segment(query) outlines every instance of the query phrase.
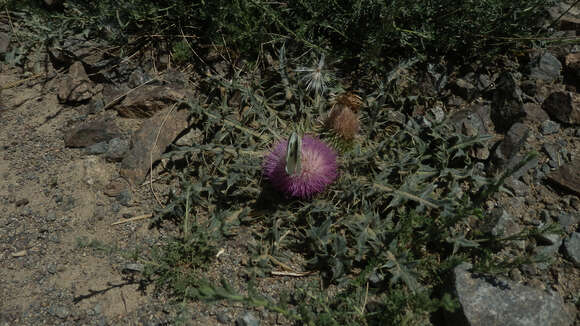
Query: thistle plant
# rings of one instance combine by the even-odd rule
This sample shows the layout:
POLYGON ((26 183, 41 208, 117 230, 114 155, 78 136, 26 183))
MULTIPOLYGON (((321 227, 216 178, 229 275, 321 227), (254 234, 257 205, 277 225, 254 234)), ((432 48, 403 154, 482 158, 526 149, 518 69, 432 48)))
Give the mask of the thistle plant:
POLYGON ((202 282, 199 272, 181 270, 177 275, 166 270, 184 268, 182 253, 159 273, 159 283, 188 288, 177 291, 178 299, 213 300, 225 299, 265 307, 303 324, 320 325, 345 324, 359 325, 401 324, 405 321, 424 325, 435 310, 455 308, 454 302, 444 290, 442 277, 461 261, 468 260, 477 265, 490 266, 496 247, 486 246, 484 236, 475 223, 484 216, 478 205, 498 184, 474 168, 475 160, 468 153, 489 138, 482 135, 468 137, 455 130, 452 123, 432 121, 429 125, 410 119, 403 124, 392 122, 390 112, 384 109, 389 98, 382 88, 367 96, 377 99, 361 110, 362 100, 351 93, 335 97, 326 125, 343 138, 364 134, 338 154, 330 147, 328 133, 319 133, 323 128, 310 118, 318 115, 322 87, 317 90, 318 99, 301 96, 287 97, 285 89, 300 95, 301 81, 290 74, 280 86, 280 74, 269 74, 275 79, 256 84, 235 80, 250 77, 237 74, 232 81, 208 77, 203 87, 216 91, 208 96, 187 104, 204 141, 194 146, 176 148, 165 157, 186 158, 187 168, 178 172, 183 190, 171 199, 171 204, 158 212, 157 219, 173 219, 188 226, 187 239, 204 239, 193 246, 190 241, 181 240, 180 252, 194 250, 189 256, 207 256, 200 261, 210 270, 211 253, 238 235, 241 225, 250 229, 257 237, 247 245, 249 258, 245 271, 251 279, 282 272, 298 275, 315 275, 307 280, 318 285, 307 292, 299 287, 287 289, 295 297, 290 301, 280 297, 267 299, 255 292, 237 293, 227 281, 219 285, 202 282), (226 99, 234 93, 242 94, 239 105, 231 106, 226 99), (188 273, 198 276, 188 284, 181 278, 188 273), (366 306, 367 297, 376 301, 373 310, 366 306), (285 196, 269 196, 271 187, 285 196), (396 124, 394 133, 385 133, 396 124), (303 136, 293 132, 298 129, 303 136))

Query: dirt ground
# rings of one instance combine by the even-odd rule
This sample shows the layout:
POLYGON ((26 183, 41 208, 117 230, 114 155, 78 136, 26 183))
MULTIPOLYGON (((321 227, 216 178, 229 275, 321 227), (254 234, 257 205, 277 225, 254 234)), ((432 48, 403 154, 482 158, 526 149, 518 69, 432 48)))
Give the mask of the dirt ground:
MULTIPOLYGON (((64 148, 63 131, 72 123, 86 118, 86 114, 74 107, 63 107, 58 101, 55 89, 58 78, 47 81, 41 78, 1 91, 0 127, 0 204, 2 211, 0 218, 0 270, 2 306, 0 310, 0 321, 7 325, 26 324, 103 324, 124 318, 146 305, 150 299, 139 291, 137 284, 126 284, 118 267, 124 260, 116 249, 110 256, 106 249, 115 247, 121 249, 156 238, 155 230, 150 230, 146 221, 115 226, 110 224, 124 217, 148 214, 152 203, 151 197, 143 187, 142 198, 136 193, 131 203, 123 206, 117 200, 103 194, 103 187, 118 176, 116 164, 97 156, 83 154, 85 150, 64 148), (93 248, 100 243, 102 248, 93 248)), ((0 74, 0 84, 5 85, 22 80, 22 74, 15 70, 0 74)))

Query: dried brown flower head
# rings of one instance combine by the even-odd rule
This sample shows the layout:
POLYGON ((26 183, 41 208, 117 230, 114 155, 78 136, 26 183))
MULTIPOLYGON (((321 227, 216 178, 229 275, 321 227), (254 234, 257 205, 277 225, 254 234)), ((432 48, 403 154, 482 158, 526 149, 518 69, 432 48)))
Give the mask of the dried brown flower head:
POLYGON ((332 129, 341 137, 346 140, 350 140, 354 138, 358 132, 360 125, 358 115, 354 112, 348 106, 338 103, 333 106, 326 122, 327 127, 332 129))
POLYGON ((350 140, 354 138, 359 131, 360 125, 358 113, 363 103, 359 96, 351 92, 347 92, 339 95, 334 98, 332 108, 326 120, 326 126, 335 131, 337 135, 346 140, 350 140))

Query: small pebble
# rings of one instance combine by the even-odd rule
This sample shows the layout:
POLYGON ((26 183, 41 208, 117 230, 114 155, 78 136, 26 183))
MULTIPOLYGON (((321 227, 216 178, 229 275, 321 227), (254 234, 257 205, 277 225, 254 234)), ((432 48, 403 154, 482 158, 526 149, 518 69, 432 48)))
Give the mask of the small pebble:
POLYGON ((125 265, 122 270, 123 273, 132 273, 143 272, 144 270, 144 266, 143 264, 131 263, 125 265))
POLYGON ((12 257, 18 258, 16 257, 22 257, 27 255, 27 250, 23 250, 16 252, 12 253, 12 257))
POLYGON ((127 189, 126 189, 122 191, 121 192, 117 198, 118 202, 122 205, 125 206, 129 206, 130 203, 132 198, 131 193, 131 191, 127 189))
POLYGON ((57 268, 56 264, 50 264, 47 269, 48 273, 53 274, 55 274, 57 272, 57 268))
POLYGON ((25 198, 23 199, 21 199, 15 202, 16 207, 19 207, 27 205, 29 202, 29 200, 25 198))
POLYGON ((545 120, 541 125, 540 130, 543 135, 549 135, 554 134, 558 132, 560 128, 560 126, 559 124, 555 122, 550 120, 545 120))
POLYGON ((236 326, 259 326, 259 321, 254 315, 249 312, 246 312, 243 316, 239 317, 236 321, 236 326))
POLYGON ((52 222, 56 220, 57 219, 56 214, 55 212, 51 212, 47 214, 46 219, 48 222, 52 222))

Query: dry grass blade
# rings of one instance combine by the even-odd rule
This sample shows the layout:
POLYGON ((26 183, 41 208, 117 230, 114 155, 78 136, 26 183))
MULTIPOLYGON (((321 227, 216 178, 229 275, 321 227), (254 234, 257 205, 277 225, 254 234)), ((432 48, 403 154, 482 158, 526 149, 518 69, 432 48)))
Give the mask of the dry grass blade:
POLYGON ((111 224, 111 226, 113 226, 127 223, 140 220, 151 218, 154 215, 152 214, 145 214, 143 215, 137 216, 130 218, 122 220, 120 220, 111 224))

